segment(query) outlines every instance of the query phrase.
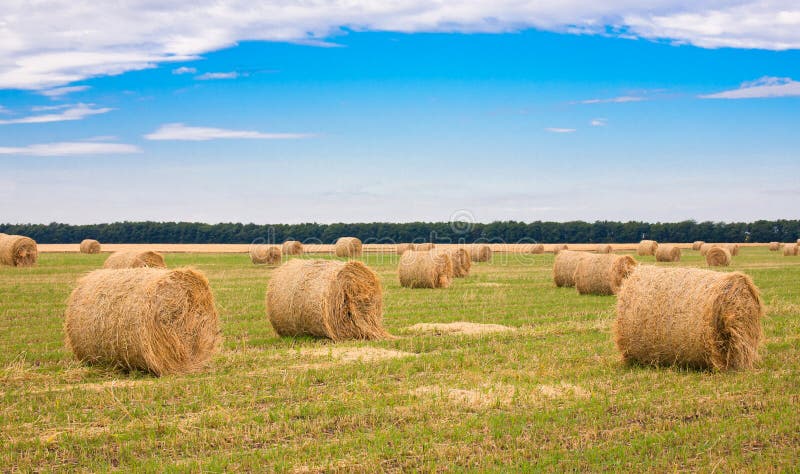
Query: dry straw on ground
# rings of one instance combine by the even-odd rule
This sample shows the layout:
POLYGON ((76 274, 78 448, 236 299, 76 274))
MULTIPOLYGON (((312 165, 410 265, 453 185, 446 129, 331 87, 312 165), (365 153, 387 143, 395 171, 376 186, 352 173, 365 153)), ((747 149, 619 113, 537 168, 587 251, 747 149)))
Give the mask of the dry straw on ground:
POLYGON ((557 255, 558 254, 562 251, 567 250, 568 250, 568 245, 566 244, 554 244, 552 247, 552 252, 557 255))
POLYGON ((293 259, 275 270, 269 282, 266 297, 267 313, 274 330, 281 336, 299 336, 306 335, 327 338, 337 341, 351 339, 370 340, 392 338, 383 327, 383 297, 379 277, 363 263, 357 261, 315 260, 293 259))
POLYGON ((581 260, 590 254, 588 252, 568 251, 560 251, 555 257, 553 269, 553 277, 555 285, 559 287, 570 287, 575 286, 575 281, 574 277, 577 267, 581 260))
POLYGON ((126 369, 138 369, 158 375, 192 372, 204 367, 219 345, 221 338, 218 316, 208 282, 203 274, 192 269, 175 269, 134 268, 117 270, 96 270, 82 278, 68 300, 65 315, 65 329, 67 345, 79 360, 89 363, 103 363, 126 369))
POLYGON ((468 276, 471 268, 471 259, 469 253, 465 248, 459 247, 451 248, 434 249, 433 252, 438 253, 445 253, 449 255, 452 263, 452 277, 455 277, 459 278, 468 276))
POLYGON ((489 245, 481 244, 474 244, 470 246, 470 257, 473 262, 489 262, 492 258, 492 250, 489 245))
POLYGON ((120 269, 145 267, 154 268, 167 268, 163 256, 159 253, 151 251, 121 251, 112 253, 106 260, 103 266, 106 269, 120 269))
POLYGON ((304 255, 304 248, 302 243, 294 240, 290 240, 283 243, 281 248, 282 254, 287 255, 304 255))
POLYGON ((728 250, 730 252, 731 256, 738 256, 740 248, 739 244, 726 244, 725 246, 728 250))
POLYGON ((404 253, 399 262, 398 269, 399 278, 401 286, 411 288, 446 288, 450 286, 453 273, 453 263, 449 254, 442 252, 409 251, 404 253))
POLYGON ((396 255, 401 255, 407 251, 412 250, 413 250, 413 244, 407 243, 399 243, 395 245, 396 255))
POLYGON ((796 244, 784 244, 783 249, 783 255, 786 256, 797 256, 798 254, 798 245, 796 244))
POLYGON ((692 245, 692 250, 697 251, 699 251, 701 247, 705 242, 703 241, 701 241, 697 240, 699 241, 694 241, 692 245))
POLYGON ((611 245, 607 244, 598 244, 596 247, 596 252, 599 254, 608 254, 613 253, 613 248, 611 245))
POLYGON ((421 243, 413 244, 413 250, 416 251, 427 251, 431 250, 435 248, 435 244, 428 242, 424 243, 421 243))
POLYGON ((681 251, 679 247, 672 245, 660 245, 656 250, 656 261, 661 262, 679 262, 681 257, 681 251))
POLYGON ((3 234, 0 234, 0 264, 5 265, 19 267, 29 267, 35 265, 38 259, 38 249, 37 244, 34 240, 24 236, 3 234))
POLYGON ((708 266, 726 266, 730 265, 731 259, 731 255, 728 249, 719 246, 715 246, 707 250, 705 257, 708 266))
POLYGON ((101 252, 101 246, 99 241, 91 239, 84 239, 80 244, 79 248, 81 253, 88 254, 96 254, 101 252))
POLYGON ((651 256, 655 255, 658 247, 658 243, 653 240, 641 240, 637 248, 637 255, 642 256, 651 256))
POLYGON ((739 272, 728 273, 686 268, 668 268, 642 265, 635 269, 618 295, 617 317, 614 329, 616 345, 626 361, 635 361, 643 364, 676 365, 699 368, 728 369, 750 368, 759 360, 758 350, 763 337, 761 325, 764 309, 760 296, 750 277, 739 272))
POLYGON ((779 251, 781 248, 781 244, 778 242, 770 242, 768 247, 769 249, 769 251, 779 251))
POLYGON ((583 258, 579 260, 574 275, 575 286, 579 294, 613 295, 617 293, 624 280, 637 265, 636 259, 628 255, 600 254, 588 254, 583 258))
POLYGON ((249 252, 252 263, 256 264, 277 265, 281 263, 282 257, 282 253, 281 248, 276 245, 259 244, 257 245, 252 245, 249 252))
POLYGON ((360 239, 353 237, 341 237, 336 241, 335 248, 335 256, 340 257, 355 258, 362 256, 362 242, 360 239))
POLYGON ((412 332, 426 334, 450 334, 471 336, 492 333, 516 331, 516 328, 495 324, 486 324, 467 322, 455 322, 451 323, 419 323, 412 325, 407 329, 412 332))

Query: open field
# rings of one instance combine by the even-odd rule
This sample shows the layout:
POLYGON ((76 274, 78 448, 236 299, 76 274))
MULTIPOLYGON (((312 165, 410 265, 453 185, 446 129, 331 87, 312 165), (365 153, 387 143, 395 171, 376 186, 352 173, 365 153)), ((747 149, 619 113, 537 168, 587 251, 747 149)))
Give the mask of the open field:
MULTIPOLYGON (((379 273, 384 289, 385 325, 397 340, 332 344, 324 340, 277 338, 265 316, 264 294, 272 269, 253 266, 246 255, 231 253, 167 253, 169 267, 191 265, 208 275, 221 317, 224 345, 207 371, 194 375, 157 378, 141 373, 125 373, 77 364, 63 345, 62 316, 66 299, 79 276, 101 266, 107 255, 52 253, 42 244, 39 265, 31 269, 0 267, 0 465, 4 471, 79 469, 85 470, 212 471, 238 470, 303 472, 332 471, 552 470, 761 471, 796 469, 800 451, 800 257, 786 257, 762 247, 746 247, 725 271, 742 270, 752 276, 767 306, 763 360, 754 371, 722 373, 622 365, 611 338, 615 296, 580 296, 571 288, 554 288, 551 278, 553 255, 496 255, 494 262, 473 264, 471 276, 444 290, 407 289, 399 287, 396 255, 368 254, 362 260, 379 273), (420 323, 466 322, 496 325, 489 327, 461 325, 462 333, 420 323)), ((657 265, 705 267, 698 252, 684 249, 682 262, 657 265)), ((655 264, 653 257, 636 257, 642 263, 655 264)))

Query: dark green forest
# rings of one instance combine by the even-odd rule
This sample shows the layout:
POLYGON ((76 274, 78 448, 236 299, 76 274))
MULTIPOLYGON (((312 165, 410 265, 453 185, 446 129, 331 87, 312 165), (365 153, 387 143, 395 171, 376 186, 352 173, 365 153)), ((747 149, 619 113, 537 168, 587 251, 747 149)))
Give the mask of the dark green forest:
POLYGON ((529 223, 510 221, 471 224, 440 222, 325 224, 282 224, 266 225, 231 223, 212 224, 181 222, 127 222, 88 225, 50 224, 0 224, 0 233, 27 235, 40 243, 76 243, 85 238, 92 238, 107 243, 251 243, 255 241, 280 242, 291 239, 309 243, 332 243, 340 236, 356 236, 366 243, 384 243, 433 241, 438 243, 483 241, 513 243, 541 242, 546 243, 634 243, 644 238, 672 242, 691 242, 697 240, 713 242, 767 242, 771 241, 794 242, 800 235, 800 220, 786 220, 768 221, 763 220, 750 223, 723 223, 687 221, 670 223, 621 222, 599 221, 592 223, 579 221, 569 222, 533 222, 529 223))

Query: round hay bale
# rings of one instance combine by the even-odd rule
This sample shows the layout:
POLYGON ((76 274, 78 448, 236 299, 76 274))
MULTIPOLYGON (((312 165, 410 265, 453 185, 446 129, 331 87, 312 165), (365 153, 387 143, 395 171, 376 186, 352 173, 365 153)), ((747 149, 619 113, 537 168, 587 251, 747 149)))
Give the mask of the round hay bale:
POLYGON ((784 244, 783 249, 783 255, 786 256, 797 256, 798 254, 798 245, 796 244, 784 244))
POLYGON ((574 274, 580 260, 590 254, 588 252, 570 251, 560 251, 555 257, 553 269, 553 276, 554 282, 557 287, 570 287, 575 286, 574 274))
POLYGON ((531 245, 528 251, 529 253, 534 254, 544 254, 545 250, 543 244, 535 244, 531 245))
POLYGON ((554 244, 552 248, 553 253, 556 255, 560 253, 561 251, 568 250, 568 245, 566 244, 554 244))
POLYGON ((362 242, 360 239, 353 237, 341 237, 336 241, 335 248, 335 256, 340 257, 355 258, 362 256, 362 242))
POLYGON ((697 251, 699 251, 701 246, 706 242, 702 241, 701 241, 697 240, 699 241, 694 241, 692 245, 692 250, 697 251))
POLYGON ((167 268, 163 256, 159 253, 151 251, 119 251, 111 254, 104 263, 103 269, 121 269, 147 267, 152 268, 167 268))
POLYGON ((493 253, 491 248, 489 245, 481 244, 473 244, 469 249, 470 257, 473 262, 487 262, 491 260, 493 253))
POLYGON ((38 250, 37 243, 32 239, 24 236, 3 234, 0 237, 0 264, 5 265, 19 267, 28 267, 33 266, 37 263, 38 257, 38 250))
POLYGON ((733 256, 738 256, 740 247, 739 244, 726 244, 725 246, 729 251, 732 257, 733 256))
POLYGON ((464 248, 459 247, 455 248, 434 249, 435 253, 447 253, 451 259, 452 265, 452 277, 456 277, 459 278, 468 276, 471 268, 471 258, 469 252, 464 248))
POLYGON ((434 249, 435 245, 432 243, 420 243, 416 244, 413 244, 413 250, 416 251, 428 251, 434 249))
POLYGON ((454 275, 452 259, 448 253, 441 252, 419 251, 409 251, 404 253, 399 262, 398 271, 401 286, 411 288, 446 288, 450 286, 452 277, 454 275))
POLYGON ((701 256, 705 256, 710 248, 714 247, 717 244, 705 243, 703 244, 702 244, 699 250, 701 255, 701 256))
POLYGON ((282 254, 287 255, 304 255, 304 248, 302 243, 294 240, 290 240, 283 243, 281 248, 282 254))
POLYGON ((628 255, 598 254, 587 253, 584 258, 579 259, 574 275, 575 286, 579 294, 611 295, 617 293, 623 281, 637 265, 636 259, 628 255))
POLYGON ((271 325, 279 336, 299 336, 306 335, 330 339, 337 341, 352 339, 366 340, 385 339, 393 337, 383 328, 383 297, 379 277, 361 262, 351 261, 292 259, 274 271, 268 285, 266 296, 267 312, 271 325))
POLYGON ((758 349, 763 337, 761 325, 764 309, 758 290, 749 276, 739 272, 717 272, 699 269, 639 266, 629 276, 618 295, 617 316, 614 328, 615 342, 624 360, 656 365, 676 365, 700 368, 711 368, 720 370, 750 368, 759 360, 758 349))
POLYGON ((655 255, 658 247, 658 243, 653 240, 641 240, 637 248, 637 255, 642 256, 651 256, 655 255))
POLYGON ((596 246, 596 252, 599 254, 609 254, 613 253, 613 247, 609 244, 600 244, 596 246))
POLYGON ((655 256, 657 262, 679 262, 681 257, 681 251, 679 247, 672 245, 668 245, 664 244, 657 247, 655 256))
POLYGON ((411 250, 413 250, 413 244, 407 243, 400 243, 395 245, 396 253, 398 255, 403 255, 404 252, 411 250))
POLYGON ((769 249, 769 251, 779 251, 781 248, 781 244, 778 242, 770 242, 768 247, 769 249))
POLYGON ((711 247, 713 248, 708 249, 705 256, 707 265, 710 266, 726 266, 730 265, 731 259, 731 255, 728 249, 722 247, 716 246, 711 247))
POLYGON ((67 346, 79 360, 88 363, 102 363, 129 370, 137 369, 160 375, 192 372, 204 367, 219 346, 221 335, 218 315, 208 281, 202 273, 188 268, 171 270, 150 268, 135 268, 115 270, 96 270, 81 278, 67 301, 64 326, 67 346))
POLYGON ((260 245, 251 245, 249 252, 250 257, 253 264, 277 265, 281 263, 282 257, 282 253, 281 248, 275 245, 258 244, 260 245))
POLYGON ((101 246, 99 241, 91 239, 84 239, 80 244, 80 253, 89 254, 97 254, 101 252, 101 246))

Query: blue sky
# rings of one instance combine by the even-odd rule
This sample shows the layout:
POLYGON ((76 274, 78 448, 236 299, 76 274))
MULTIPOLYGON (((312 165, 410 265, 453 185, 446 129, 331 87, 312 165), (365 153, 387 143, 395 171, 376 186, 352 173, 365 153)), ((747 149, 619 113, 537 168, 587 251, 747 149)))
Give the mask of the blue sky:
MULTIPOLYGON (((270 21, 257 29, 208 14, 193 29, 169 19, 154 34, 120 22, 118 35, 81 29, 81 17, 57 34, 76 41, 48 42, 51 29, 37 37, 23 37, 24 26, 0 14, 0 41, 0 77, 0 221, 90 223, 129 220, 175 220, 267 223, 444 220, 463 210, 478 220, 745 220, 800 217, 800 50, 800 8, 786 18, 787 4, 773 10, 753 9, 744 28, 724 7, 687 12, 683 2, 663 2, 654 13, 625 6, 597 14, 608 23, 602 28, 593 20, 577 34, 569 10, 523 12, 521 21, 499 1, 495 18, 481 14, 473 20, 462 10, 423 11, 410 19, 394 11, 370 18, 320 25, 302 16, 270 21), (698 28, 685 15, 702 15, 717 11, 718 28, 698 28)), ((122 2, 135 13, 148 14, 148 2, 122 2)), ((32 12, 22 2, 10 8, 47 18, 59 12, 32 12)), ((102 16, 106 13, 88 5, 85 15, 102 16)), ((742 9, 754 2, 726 2, 742 9)))

